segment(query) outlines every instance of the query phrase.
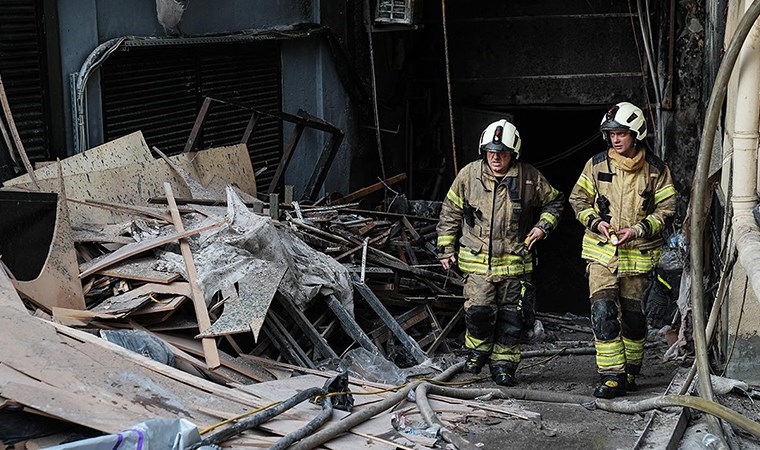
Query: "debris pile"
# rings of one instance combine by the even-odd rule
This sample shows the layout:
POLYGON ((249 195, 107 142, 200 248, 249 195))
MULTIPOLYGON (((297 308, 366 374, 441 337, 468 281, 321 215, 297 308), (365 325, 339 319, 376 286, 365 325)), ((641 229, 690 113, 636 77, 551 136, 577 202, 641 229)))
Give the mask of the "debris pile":
MULTIPOLYGON (((2 348, 6 349, 0 361, 0 410, 6 423, 44 424, 38 433, 27 433, 17 439, 48 443, 115 432, 158 417, 186 419, 202 429, 290 396, 296 391, 319 386, 339 368, 357 376, 403 385, 406 375, 437 372, 429 358, 459 319, 461 276, 432 270, 436 262, 432 247, 435 219, 410 215, 356 210, 356 203, 321 206, 295 203, 267 204, 257 199, 253 171, 245 145, 209 149, 168 157, 155 148, 156 159, 139 132, 33 172, 6 182, 0 196, 5 213, 0 225, 9 238, 2 243, 3 269, 2 348), (431 306, 442 306, 436 315, 431 306)), ((314 405, 302 404, 288 412, 288 420, 270 420, 256 431, 229 437, 235 442, 274 441, 312 420, 314 405)), ((375 418, 353 431, 382 446, 415 445, 398 432, 394 442, 375 436, 393 428, 385 418, 375 418)), ((351 381, 351 392, 388 388, 390 384, 351 381)), ((390 396, 393 390, 361 398, 356 407, 390 396)), ((473 411, 466 401, 456 401, 462 413, 473 411)), ((354 200, 373 190, 366 189, 354 195, 354 200)))

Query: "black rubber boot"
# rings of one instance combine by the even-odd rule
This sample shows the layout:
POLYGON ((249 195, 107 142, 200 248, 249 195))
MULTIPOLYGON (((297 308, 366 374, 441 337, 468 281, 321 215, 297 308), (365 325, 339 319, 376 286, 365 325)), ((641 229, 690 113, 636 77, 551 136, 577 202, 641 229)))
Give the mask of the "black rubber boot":
POLYGON ((635 379, 635 375, 631 373, 627 373, 626 375, 627 379, 626 384, 626 391, 629 392, 634 392, 638 390, 635 379))
POLYGON ((463 372, 475 374, 479 374, 489 359, 490 353, 488 352, 471 349, 468 353, 468 357, 465 363, 463 368, 463 372))
POLYGON ((610 399, 626 395, 627 374, 622 374, 602 375, 600 385, 594 390, 593 395, 598 398, 610 399))
POLYGON ((628 364, 626 366, 626 392, 633 392, 638 390, 638 387, 636 383, 636 376, 640 373, 641 367, 640 365, 628 364))
POLYGON ((506 364, 503 363, 499 364, 491 364, 490 367, 491 375, 493 380, 497 385, 504 386, 514 386, 518 384, 516 377, 516 373, 517 365, 509 363, 506 364))

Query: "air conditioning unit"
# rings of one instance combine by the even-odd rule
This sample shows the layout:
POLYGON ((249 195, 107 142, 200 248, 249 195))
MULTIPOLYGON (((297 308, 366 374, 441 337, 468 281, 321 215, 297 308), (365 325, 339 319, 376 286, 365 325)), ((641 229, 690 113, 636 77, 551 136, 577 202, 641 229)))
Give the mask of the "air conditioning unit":
POLYGON ((375 16, 374 21, 377 23, 388 24, 414 25, 414 14, 415 0, 377 0, 375 16))

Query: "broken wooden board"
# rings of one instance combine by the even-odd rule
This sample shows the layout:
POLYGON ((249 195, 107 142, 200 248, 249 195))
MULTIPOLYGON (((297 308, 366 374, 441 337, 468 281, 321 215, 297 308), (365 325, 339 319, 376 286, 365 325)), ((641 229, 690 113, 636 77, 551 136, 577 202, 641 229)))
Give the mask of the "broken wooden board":
MULTIPOLYGON (((273 379, 266 372, 247 361, 239 361, 227 354, 220 351, 219 356, 221 361, 221 365, 254 380, 264 381, 273 379)), ((201 343, 195 340, 173 335, 160 333, 152 333, 157 337, 174 346, 188 353, 201 357, 204 355, 201 343)))
POLYGON ((19 311, 26 312, 26 309, 23 303, 5 270, 1 257, 0 258, 0 307, 4 307, 7 306, 15 309, 19 311))
POLYGON ((160 283, 167 284, 177 279, 180 275, 174 272, 164 272, 155 270, 153 267, 156 262, 154 258, 139 258, 124 261, 101 271, 96 274, 119 278, 143 281, 153 283, 160 283))
MULTIPOLYGON (((71 199, 86 201, 91 200, 100 202, 144 206, 149 198, 164 195, 163 182, 168 181, 175 187, 175 196, 180 197, 189 197, 191 192, 182 178, 164 161, 159 159, 132 163, 118 168, 95 171, 83 174, 75 174, 64 177, 66 190, 71 199)), ((211 179, 216 176, 238 186, 247 193, 256 192, 252 166, 245 144, 205 150, 196 153, 177 155, 169 158, 177 165, 198 180, 211 179)), ((71 222, 75 225, 86 223, 113 223, 125 220, 125 215, 112 211, 80 203, 71 204, 71 222)), ((58 192, 57 184, 52 180, 40 180, 40 186, 43 191, 58 192)), ((29 187, 25 184, 18 187, 29 187)))
MULTIPOLYGON (((83 174, 120 167, 133 163, 150 161, 154 159, 140 130, 125 136, 64 159, 61 162, 62 169, 64 177, 79 174, 83 174)), ((33 171, 38 180, 57 178, 57 172, 54 163, 33 171)), ((31 182, 29 174, 25 174, 4 182, 5 186, 23 184, 31 182)))
MULTIPOLYGON (((189 298, 183 295, 179 295, 163 301, 153 302, 142 307, 130 314, 131 317, 174 312, 189 298)), ((197 322, 194 326, 197 327, 197 322)))
POLYGON ((190 287, 189 283, 183 282, 175 282, 167 285, 149 283, 119 295, 112 297, 106 299, 98 305, 90 310, 92 313, 105 313, 121 317, 138 308, 150 301, 150 295, 155 294, 166 294, 190 296, 190 287))
MULTIPOLYGON (((643 431, 634 445, 633 450, 654 449, 661 449, 674 450, 678 448, 691 418, 691 410, 687 408, 673 408, 669 410, 650 410, 646 415, 648 419, 643 431)), ((689 368, 679 367, 663 395, 676 395, 680 392, 689 372, 689 368)))
POLYGON ((92 230, 72 230, 72 238, 74 243, 112 243, 125 245, 136 242, 131 237, 123 236, 119 236, 100 231, 92 230))
MULTIPOLYGON (((198 328, 197 321, 193 318, 177 315, 154 325, 148 325, 148 330, 157 332, 164 331, 171 331, 197 329, 198 328)), ((141 321, 139 316, 134 319, 141 321)))
MULTIPOLYGON (((190 297, 194 306, 194 309, 200 332, 207 330, 211 325, 210 319, 202 287, 200 285, 196 267, 191 250, 189 242, 186 238, 182 238, 179 242, 185 268, 186 278, 190 284, 191 290, 190 297)), ((179 233, 183 232, 185 229, 174 198, 172 188, 170 183, 164 182, 164 189, 175 230, 179 233)), ((208 369, 213 369, 220 366, 218 351, 215 339, 203 338, 202 343, 204 351, 204 355, 208 369)))
POLYGON ((0 307, 0 349, 0 364, 7 366, 35 381, 24 386, 2 383, 1 396, 63 419, 109 433, 126 429, 138 422, 157 417, 183 417, 202 428, 217 423, 218 419, 200 411, 199 406, 239 414, 262 404, 251 396, 238 391, 217 386, 164 365, 85 333, 41 320, 13 308, 0 307))
POLYGON ((223 221, 212 224, 196 228, 179 233, 174 233, 126 245, 111 253, 101 260, 94 264, 88 267, 80 273, 79 278, 83 278, 104 269, 133 256, 169 243, 184 238, 209 230, 219 227, 226 222, 223 221))
POLYGON ((106 313, 101 313, 85 310, 77 310, 65 308, 54 307, 52 311, 53 317, 55 321, 63 325, 72 326, 77 326, 82 327, 87 325, 94 320, 102 319, 109 320, 117 319, 118 316, 106 313))
POLYGON ((196 338, 218 336, 249 331, 253 333, 256 342, 271 302, 286 271, 285 267, 262 260, 262 265, 249 273, 238 281, 239 289, 238 298, 230 298, 225 302, 223 313, 212 326, 199 334, 196 338))

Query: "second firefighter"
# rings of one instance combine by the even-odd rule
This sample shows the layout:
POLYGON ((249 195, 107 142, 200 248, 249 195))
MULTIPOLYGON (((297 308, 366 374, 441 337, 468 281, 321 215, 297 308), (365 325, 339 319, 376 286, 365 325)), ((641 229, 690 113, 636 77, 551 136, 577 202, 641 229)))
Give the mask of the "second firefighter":
POLYGON ((676 193, 668 167, 644 145, 647 129, 643 111, 631 103, 621 101, 603 116, 600 128, 608 149, 592 157, 586 164, 570 196, 570 202, 578 219, 586 228, 582 243, 582 257, 586 260, 590 294, 592 328, 594 333, 597 368, 602 380, 594 392, 596 397, 613 398, 635 389, 635 378, 641 368, 647 331, 646 318, 642 310, 642 298, 652 279, 651 274, 658 264, 666 220, 674 214, 676 193))

